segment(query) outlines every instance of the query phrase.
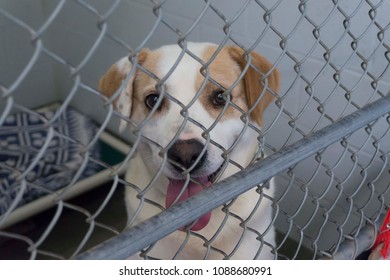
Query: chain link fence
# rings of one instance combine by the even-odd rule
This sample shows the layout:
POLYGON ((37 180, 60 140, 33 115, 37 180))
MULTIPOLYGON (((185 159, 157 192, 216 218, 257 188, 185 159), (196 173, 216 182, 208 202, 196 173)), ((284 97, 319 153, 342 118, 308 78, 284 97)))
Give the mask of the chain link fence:
MULTIPOLYGON (((0 259, 115 259, 136 256, 147 259, 179 257, 191 240, 197 240, 204 251, 203 259, 214 255, 228 260, 242 244, 241 239, 233 241, 228 252, 216 247, 214 241, 225 229, 223 221, 212 238, 187 229, 181 233, 182 238, 174 255, 156 256, 153 250, 163 238, 214 209, 222 210, 225 220, 233 219, 243 236, 254 234, 253 241, 258 250, 269 247, 275 259, 353 259, 372 247, 389 204, 390 100, 389 46, 390 4, 389 0, 317 1, 256 0, 224 1, 158 1, 118 0, 106 1, 58 0, 10 1, 0 3, 0 221, 0 259), (125 55, 135 64, 127 77, 127 81, 141 69, 155 79, 156 73, 137 64, 138 55, 143 48, 153 49, 166 44, 177 44, 185 55, 190 55, 207 70, 208 63, 193 55, 189 46, 189 41, 211 41, 221 47, 231 45, 239 47, 247 54, 256 51, 264 55, 281 72, 282 87, 267 111, 262 129, 257 131, 259 142, 258 154, 269 155, 247 167, 237 166, 241 171, 181 203, 168 209, 149 198, 150 184, 143 189, 125 179, 126 166, 141 148, 140 142, 153 142, 140 132, 142 127, 115 109, 114 100, 120 91, 110 98, 103 97, 98 89, 98 80, 113 63, 125 55), (276 244, 269 244, 262 239, 263 235, 248 225, 246 218, 236 215, 232 207, 236 197, 253 188, 259 197, 253 212, 263 203, 268 203, 273 210, 272 223, 276 229, 276 244), (123 193, 131 188, 136 193, 139 204, 137 215, 151 206, 161 212, 138 224, 128 223, 123 193), (265 191, 271 178, 275 184, 275 194, 270 198, 265 191), (121 133, 118 129, 120 121, 127 123, 129 129, 121 133)), ((186 115, 193 104, 181 104, 168 92, 163 94, 182 107, 184 123, 189 122, 196 125, 196 121, 186 115)), ((229 164, 229 149, 220 154, 227 156, 229 164)), ((171 70, 179 65, 180 57, 171 70)))

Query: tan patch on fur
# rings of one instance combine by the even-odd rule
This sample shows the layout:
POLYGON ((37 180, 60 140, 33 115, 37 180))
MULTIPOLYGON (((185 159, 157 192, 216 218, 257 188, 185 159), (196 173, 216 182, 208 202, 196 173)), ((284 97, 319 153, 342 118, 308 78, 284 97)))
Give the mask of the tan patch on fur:
POLYGON ((107 97, 110 97, 117 91, 125 77, 125 74, 121 72, 116 64, 113 64, 109 69, 101 78, 99 81, 99 89, 101 93, 107 97))
MULTIPOLYGON (((155 79, 140 69, 137 69, 134 75, 130 78, 126 87, 126 92, 131 108, 129 117, 133 117, 135 122, 140 122, 144 120, 149 113, 149 111, 145 106, 144 99, 149 92, 155 91, 155 86, 157 82, 155 79)), ((131 69, 131 64, 125 69, 119 69, 119 62, 117 62, 109 68, 109 69, 102 77, 99 82, 99 89, 101 93, 107 97, 111 97, 119 88, 131 69)), ((158 77, 157 68, 157 62, 159 59, 160 54, 157 52, 151 51, 147 49, 142 49, 138 55, 138 64, 158 77)), ((113 101, 116 108, 120 107, 120 104, 118 104, 119 96, 113 101)))
MULTIPOLYGON (((238 78, 241 72, 240 68, 231 57, 225 48, 221 50, 221 51, 211 63, 208 67, 209 74, 212 79, 223 87, 223 89, 211 81, 207 81, 202 94, 200 95, 199 100, 212 117, 217 118, 223 109, 225 107, 215 107, 212 102, 216 90, 230 89, 230 88, 238 78)), ((246 102, 243 97, 244 95, 244 85, 242 81, 238 81, 240 82, 232 89, 230 97, 230 102, 232 102, 243 110, 247 110, 246 102)), ((241 117, 242 113, 231 105, 227 105, 227 106, 223 113, 221 120, 241 117)), ((202 58, 207 63, 216 50, 215 45, 207 48, 202 58)), ((200 72, 196 80, 196 89, 198 90, 202 85, 205 79, 205 78, 200 72)))
MULTIPOLYGON (((119 68, 119 61, 111 66, 104 75, 100 78, 99 83, 99 91, 108 98, 112 96, 119 88, 122 84, 123 80, 127 78, 127 75, 130 71, 132 66, 130 60, 124 69, 119 68)), ((138 64, 142 64, 148 55, 148 50, 141 50, 138 56, 138 64)), ((126 91, 129 96, 130 100, 132 96, 133 88, 132 84, 134 79, 134 76, 129 79, 128 85, 126 85, 126 91)), ((115 105, 118 100, 119 97, 114 101, 115 105)))
MULTIPOLYGON (((262 98, 251 112, 250 118, 262 126, 263 122, 263 115, 265 110, 276 97, 268 91, 263 92, 263 87, 260 81, 264 76, 250 66, 242 79, 231 92, 231 101, 245 111, 252 107, 256 104, 258 97, 262 98)), ((211 77, 226 89, 230 88, 244 70, 246 63, 242 57, 243 51, 237 47, 224 47, 218 54, 209 66, 208 69, 211 77)), ((269 72, 273 65, 265 58, 255 52, 252 52, 252 64, 256 67, 264 74, 268 74, 268 88, 275 93, 279 92, 280 80, 280 72, 275 68, 270 74, 269 72)), ((211 102, 211 97, 214 91, 220 88, 209 80, 204 91, 200 97, 200 101, 206 109, 213 117, 217 117, 222 109, 214 107, 211 102)), ((240 117, 242 113, 231 105, 224 111, 222 120, 226 118, 240 117)), ((203 59, 206 63, 216 51, 217 47, 213 46, 207 49, 204 55, 203 59)), ((200 88, 205 78, 199 73, 196 84, 197 89, 200 88)))
MULTIPOLYGON (((133 87, 134 91, 133 103, 131 113, 131 117, 135 122, 139 123, 143 121, 151 111, 145 106, 145 97, 149 94, 156 91, 156 85, 158 81, 155 78, 139 69, 136 73, 133 87)), ((144 68, 158 78, 161 78, 157 68, 158 62, 160 58, 161 54, 156 51, 143 51, 147 53, 147 57, 145 54, 145 58, 142 64, 143 68, 144 68)), ((163 99, 161 110, 156 110, 153 117, 156 117, 166 111, 169 107, 169 102, 163 99)))
MULTIPOLYGON (((270 71, 273 66, 266 58, 253 51, 251 54, 252 58, 251 64, 257 68, 263 73, 260 73, 250 66, 244 76, 246 99, 249 108, 255 106, 252 112, 251 113, 251 118, 256 121, 259 125, 263 125, 263 114, 266 109, 276 97, 268 89, 263 93, 264 88, 262 84, 263 82, 265 85, 265 80, 261 81, 264 77, 264 75, 267 75, 266 79, 268 82, 268 88, 275 93, 279 92, 280 84, 280 74, 279 70, 275 68, 271 73, 270 71), (255 105, 259 97, 261 99, 258 104, 255 105)), ((240 65, 241 69, 244 69, 247 63, 242 56, 243 50, 237 47, 227 47, 228 51, 232 58, 240 65)))

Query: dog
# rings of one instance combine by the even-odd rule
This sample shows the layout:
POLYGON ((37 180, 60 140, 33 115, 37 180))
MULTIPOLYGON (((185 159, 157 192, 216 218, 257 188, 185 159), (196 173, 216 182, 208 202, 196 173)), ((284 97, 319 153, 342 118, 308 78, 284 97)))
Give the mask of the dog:
MULTIPOLYGON (((242 49, 235 46, 225 46, 217 53, 218 46, 210 43, 188 43, 186 53, 177 45, 163 46, 155 50, 143 49, 139 52, 135 71, 127 56, 121 59, 109 68, 99 81, 99 91, 108 98, 112 97, 117 110, 128 120, 121 120, 120 128, 124 128, 129 120, 132 125, 134 134, 142 134, 136 153, 129 163, 125 179, 132 187, 126 187, 125 198, 129 224, 134 225, 159 213, 164 209, 182 201, 221 180, 237 172, 256 161, 262 146, 259 132, 264 120, 264 111, 275 99, 280 87, 280 73, 266 58, 255 52, 245 57, 242 49)), ((222 206, 204 215, 183 229, 179 229, 156 243, 148 251, 148 257, 166 259, 274 259, 275 231, 272 221, 273 214, 272 201, 274 189, 272 180, 268 188, 262 187, 245 192, 230 203, 228 208, 222 206)))

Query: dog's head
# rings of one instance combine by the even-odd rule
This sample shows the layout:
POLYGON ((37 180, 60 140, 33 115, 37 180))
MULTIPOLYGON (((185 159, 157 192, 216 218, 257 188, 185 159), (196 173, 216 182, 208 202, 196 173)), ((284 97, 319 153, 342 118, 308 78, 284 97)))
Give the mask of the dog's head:
POLYGON ((177 200, 181 200, 199 191, 202 187, 187 187, 189 194, 177 198, 183 186, 182 181, 189 175, 203 186, 209 186, 222 166, 230 160, 242 165, 248 164, 248 152, 253 154, 253 143, 256 143, 256 134, 252 128, 248 128, 248 122, 254 127, 262 126, 264 111, 273 100, 279 88, 280 78, 279 73, 268 60, 253 51, 250 57, 243 58, 244 51, 237 47, 225 47, 216 55, 217 46, 206 43, 192 43, 187 45, 191 54, 183 53, 181 48, 176 45, 165 46, 153 51, 143 49, 138 56, 138 66, 135 72, 127 58, 122 59, 112 66, 100 80, 100 91, 109 98, 116 93, 115 104, 119 112, 132 121, 147 140, 143 141, 140 151, 150 170, 157 171, 162 167, 162 172, 170 181, 167 193, 167 207, 177 200), (129 77, 130 70, 134 74, 129 77))

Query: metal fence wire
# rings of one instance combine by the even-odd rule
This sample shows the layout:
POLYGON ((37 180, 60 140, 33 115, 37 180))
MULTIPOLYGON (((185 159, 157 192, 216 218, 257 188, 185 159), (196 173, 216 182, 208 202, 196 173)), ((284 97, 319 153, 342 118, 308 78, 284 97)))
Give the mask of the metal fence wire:
MULTIPOLYGON (((270 250, 274 259, 354 259, 372 247, 390 203, 389 153, 390 149, 390 46, 390 0, 339 0, 317 1, 312 0, 168 1, 111 0, 102 1, 70 0, 46 1, 4 1, 0 4, 0 259, 63 259, 182 258, 192 244, 197 244, 202 258, 236 259, 236 253, 247 238, 259 257, 262 250, 270 250), (282 84, 265 114, 263 127, 259 129, 246 122, 249 112, 241 110, 240 117, 246 129, 254 131, 258 140, 257 160, 245 168, 230 158, 231 149, 225 149, 212 136, 213 127, 222 121, 220 114, 211 127, 200 127, 208 144, 219 148, 225 165, 234 165, 239 171, 229 178, 218 181, 198 194, 167 209, 151 197, 154 180, 159 180, 160 173, 152 175, 152 181, 140 186, 128 181, 124 171, 146 142, 158 149, 164 164, 169 164, 168 148, 179 139, 180 129, 166 147, 142 132, 156 113, 156 108, 141 122, 135 122, 130 116, 118 111, 114 101, 136 73, 141 72, 155 80, 160 90, 185 55, 198 63, 205 80, 218 84, 208 72, 211 61, 205 61, 191 50, 191 41, 209 41, 217 44, 217 53, 227 46, 239 47, 247 60, 252 50, 261 53, 274 65, 260 82, 267 88, 267 79, 274 68, 280 69, 282 84), (154 49, 165 44, 177 44, 181 53, 165 78, 142 65, 140 54, 144 48, 154 49), (98 80, 119 57, 127 57, 132 66, 120 87, 112 97, 103 96, 98 90, 98 80), (211 236, 202 235, 202 231, 179 229, 213 210, 221 212, 223 219, 211 236), (267 229, 257 230, 250 219, 265 205, 273 210, 269 225, 276 228, 276 243, 267 242, 267 229), (233 207, 237 197, 252 189, 257 197, 250 216, 240 216, 233 207), (170 253, 156 253, 164 238, 172 233, 180 236, 170 253), (124 191, 132 190, 137 207, 133 216, 128 218, 124 204, 124 191), (216 241, 226 231, 238 231, 238 238, 223 241, 230 245, 221 248, 216 241), (154 214, 143 222, 136 219, 152 208, 154 214), (119 122, 128 124, 124 132, 118 132, 119 122), (225 226, 232 220, 235 228, 225 226), (274 195, 267 195, 272 186, 274 195)), ((166 88, 156 102, 167 102, 180 107, 182 125, 200 126, 190 109, 203 89, 198 89, 193 101, 183 104, 166 88)), ((240 108, 226 90, 224 98, 229 107, 240 108)), ((249 58, 247 68, 255 69, 249 58)), ((146 172, 140 167, 139 177, 146 172)))

